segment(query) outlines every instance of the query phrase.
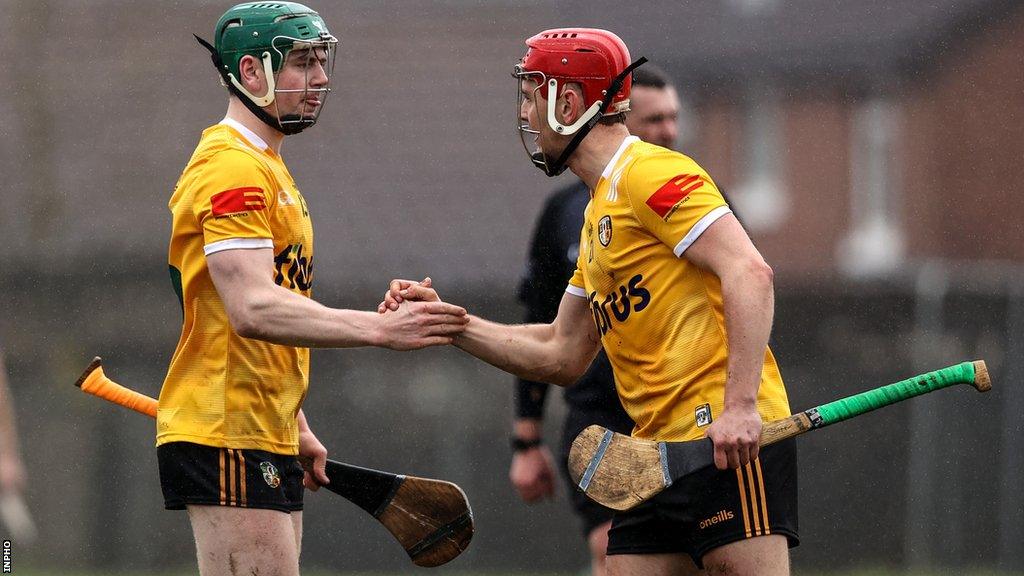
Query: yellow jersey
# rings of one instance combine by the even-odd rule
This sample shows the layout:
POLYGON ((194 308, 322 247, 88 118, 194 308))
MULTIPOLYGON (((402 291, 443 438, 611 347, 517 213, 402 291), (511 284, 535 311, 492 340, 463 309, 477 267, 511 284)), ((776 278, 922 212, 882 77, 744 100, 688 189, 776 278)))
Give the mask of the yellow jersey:
POLYGON ((201 140, 178 181, 169 204, 173 220, 169 254, 170 275, 183 308, 183 329, 160 393, 157 421, 157 445, 178 441, 239 449, 257 449, 280 454, 298 454, 297 416, 308 387, 309 350, 244 338, 234 332, 209 272, 205 257, 222 250, 272 248, 274 255, 274 283, 307 297, 311 295, 313 256, 313 230, 307 206, 281 158, 261 138, 241 124, 229 119, 204 131, 201 140))
MULTIPOLYGON (((616 385, 622 404, 636 424, 632 435, 641 438, 670 441, 702 439, 704 430, 723 409, 727 362, 727 343, 720 278, 688 261, 684 252, 711 224, 731 211, 708 174, 689 157, 628 136, 599 178, 585 213, 577 268, 566 291, 587 299, 615 375, 616 385)), ((758 395, 759 412, 766 421, 791 415, 785 389, 772 352, 767 347, 758 395)))

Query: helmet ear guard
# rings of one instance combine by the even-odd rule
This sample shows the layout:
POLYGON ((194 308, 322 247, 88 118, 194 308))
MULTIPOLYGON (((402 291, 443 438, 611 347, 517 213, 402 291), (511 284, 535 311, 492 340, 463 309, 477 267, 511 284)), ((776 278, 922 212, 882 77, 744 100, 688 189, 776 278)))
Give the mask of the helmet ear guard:
POLYGON ((266 112, 262 107, 268 105, 273 102, 275 96, 274 89, 274 75, 272 69, 267 70, 270 53, 265 53, 263 60, 268 79, 268 91, 265 97, 255 97, 248 92, 228 70, 217 50, 208 42, 193 33, 195 39, 210 52, 212 61, 228 90, 242 102, 248 110, 263 122, 286 135, 291 135, 301 132, 306 126, 295 124, 285 127, 279 119, 266 112))
POLYGON ((547 99, 547 117, 549 126, 556 132, 563 135, 571 135, 578 131, 589 120, 595 116, 602 113, 602 102, 596 102, 588 109, 572 124, 567 126, 560 123, 557 119, 555 113, 555 108, 558 97, 558 84, 557 79, 552 78, 547 81, 548 90, 547 99))
POLYGON ((249 92, 233 74, 229 72, 226 75, 232 85, 240 92, 250 99, 258 106, 262 107, 270 105, 274 101, 276 96, 275 91, 276 83, 272 61, 272 57, 269 51, 263 53, 261 60, 268 85, 266 96, 260 97, 256 96, 249 92))

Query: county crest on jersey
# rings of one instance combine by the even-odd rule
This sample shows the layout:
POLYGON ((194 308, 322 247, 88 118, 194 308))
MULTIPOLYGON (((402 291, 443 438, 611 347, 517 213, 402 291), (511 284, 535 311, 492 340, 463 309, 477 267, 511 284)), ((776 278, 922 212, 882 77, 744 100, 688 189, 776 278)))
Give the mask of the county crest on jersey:
MULTIPOLYGON (((628 136, 609 163, 593 191, 585 216, 576 271, 566 291, 588 300, 596 327, 613 368, 620 399, 635 423, 634 436, 660 440, 690 440, 704 437, 704 430, 723 410, 726 373, 727 345, 720 280, 686 259, 686 250, 718 219, 732 212, 708 174, 689 157, 628 136)), ((784 384, 771 351, 766 349, 758 400, 759 411, 766 421, 790 415, 784 384)))

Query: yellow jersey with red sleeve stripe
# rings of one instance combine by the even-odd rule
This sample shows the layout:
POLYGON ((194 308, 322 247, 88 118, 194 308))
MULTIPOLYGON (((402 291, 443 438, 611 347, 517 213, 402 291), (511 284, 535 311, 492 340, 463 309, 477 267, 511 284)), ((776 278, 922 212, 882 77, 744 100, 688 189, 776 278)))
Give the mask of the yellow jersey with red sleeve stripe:
POLYGON ((157 445, 180 441, 225 448, 262 450, 280 454, 298 454, 297 416, 308 387, 309 350, 244 338, 234 332, 209 272, 205 257, 223 250, 272 248, 274 256, 274 282, 307 298, 312 294, 313 232, 307 206, 281 158, 261 138, 241 124, 229 119, 206 130, 177 184, 169 204, 173 219, 169 256, 170 276, 183 306, 183 329, 160 393, 157 421, 157 445))
MULTIPOLYGON (((707 173, 691 159, 679 153, 628 136, 606 168, 593 191, 585 213, 577 269, 566 290, 575 296, 587 298, 615 375, 616 385, 622 404, 636 424, 632 435, 642 438, 669 441, 692 440, 705 436, 704 429, 723 410, 728 350, 720 280, 686 259, 686 251, 714 221, 732 211, 707 173)), ((758 396, 759 412, 766 421, 790 415, 786 390, 772 353, 767 347, 758 396)))

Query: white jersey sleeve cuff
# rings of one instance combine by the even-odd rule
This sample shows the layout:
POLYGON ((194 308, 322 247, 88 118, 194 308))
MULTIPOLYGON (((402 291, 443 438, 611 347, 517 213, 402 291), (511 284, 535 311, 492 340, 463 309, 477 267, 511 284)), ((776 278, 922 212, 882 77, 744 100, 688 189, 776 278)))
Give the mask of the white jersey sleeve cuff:
POLYGON ((575 296, 583 298, 587 298, 587 294, 585 289, 571 284, 568 284, 565 292, 575 296))
POLYGON ((217 252, 229 250, 242 249, 257 249, 268 248, 273 249, 273 240, 268 238, 231 238, 204 245, 204 254, 208 256, 217 252))
POLYGON ((699 238, 708 227, 721 217, 732 212, 728 206, 721 206, 716 208, 701 218, 675 247, 673 251, 677 257, 681 257, 684 252, 699 238))

